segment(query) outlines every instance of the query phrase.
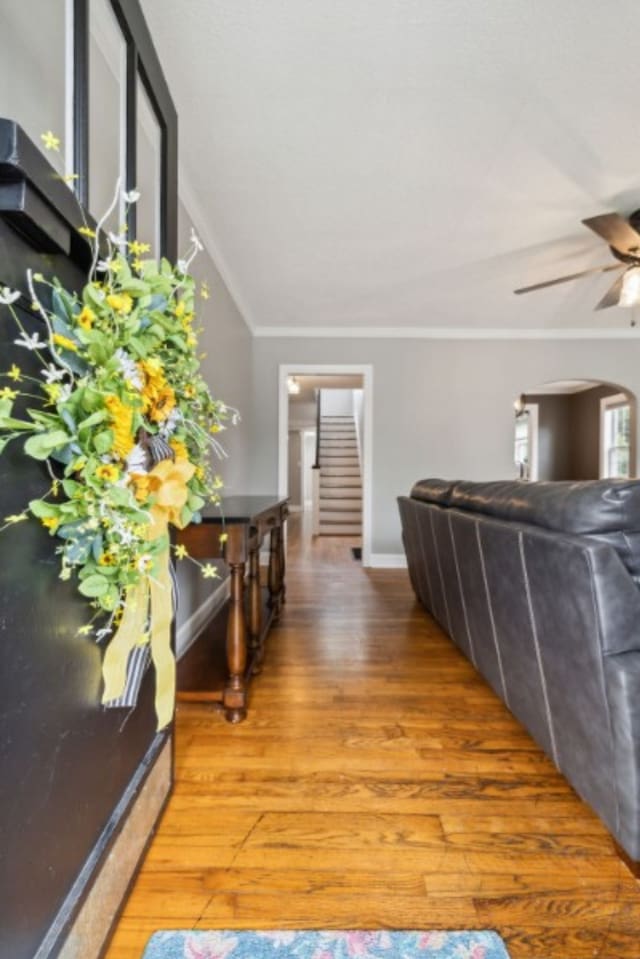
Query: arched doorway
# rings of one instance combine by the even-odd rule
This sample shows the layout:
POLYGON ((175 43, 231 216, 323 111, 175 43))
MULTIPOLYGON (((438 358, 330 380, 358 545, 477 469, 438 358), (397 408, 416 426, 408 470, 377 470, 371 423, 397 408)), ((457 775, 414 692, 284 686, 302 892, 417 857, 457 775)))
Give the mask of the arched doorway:
POLYGON ((514 460, 520 478, 527 480, 579 480, 612 477, 635 477, 637 473, 636 440, 636 398, 632 392, 620 384, 584 379, 568 379, 527 387, 515 401, 514 460))

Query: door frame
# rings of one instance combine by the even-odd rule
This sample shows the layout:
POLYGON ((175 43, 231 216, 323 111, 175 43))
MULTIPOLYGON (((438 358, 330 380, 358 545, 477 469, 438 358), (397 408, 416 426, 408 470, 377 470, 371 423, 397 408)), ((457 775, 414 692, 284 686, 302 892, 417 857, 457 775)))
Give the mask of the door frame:
POLYGON ((363 506, 362 511, 362 567, 371 567, 372 498, 373 426, 373 366, 369 364, 298 364, 288 363, 279 365, 278 408, 278 495, 284 497, 288 492, 288 457, 287 448, 289 416, 289 408, 287 382, 289 376, 302 375, 362 375, 364 427, 362 469, 363 506))
POLYGON ((307 503, 313 502, 305 498, 305 482, 309 472, 312 467, 313 463, 308 461, 306 453, 306 438, 309 437, 316 439, 317 429, 307 427, 300 430, 301 444, 301 505, 303 513, 307 508, 307 503))

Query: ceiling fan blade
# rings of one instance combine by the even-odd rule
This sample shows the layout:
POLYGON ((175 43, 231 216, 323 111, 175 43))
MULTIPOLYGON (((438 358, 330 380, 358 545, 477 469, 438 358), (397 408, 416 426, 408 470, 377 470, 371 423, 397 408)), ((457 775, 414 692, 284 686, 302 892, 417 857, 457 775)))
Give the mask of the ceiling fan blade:
POLYGON ((600 310, 618 305, 622 291, 624 278, 624 274, 621 274, 600 301, 595 308, 596 310, 600 310))
POLYGON ((551 280, 542 282, 514 290, 515 294, 522 294, 571 281, 587 275, 623 269, 624 264, 619 263, 603 266, 591 268, 580 272, 551 280))
POLYGON ((582 220, 582 223, 593 231, 615 249, 623 253, 635 253, 640 252, 640 236, 623 217, 616 213, 609 213, 582 220))

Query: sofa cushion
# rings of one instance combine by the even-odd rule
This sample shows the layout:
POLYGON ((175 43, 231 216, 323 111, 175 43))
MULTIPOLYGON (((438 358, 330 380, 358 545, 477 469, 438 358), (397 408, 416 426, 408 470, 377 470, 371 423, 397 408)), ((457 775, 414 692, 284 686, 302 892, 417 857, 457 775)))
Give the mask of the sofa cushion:
POLYGON ((428 503, 432 503, 444 506, 449 506, 452 491, 456 485, 456 481, 449 481, 436 478, 428 478, 416 482, 411 489, 410 498, 418 500, 428 503))
POLYGON ((640 584, 640 480, 607 480, 534 482, 517 481, 477 482, 456 482, 449 493, 449 505, 456 508, 480 513, 498 518, 577 535, 586 535, 612 546, 617 552, 636 582, 640 584))

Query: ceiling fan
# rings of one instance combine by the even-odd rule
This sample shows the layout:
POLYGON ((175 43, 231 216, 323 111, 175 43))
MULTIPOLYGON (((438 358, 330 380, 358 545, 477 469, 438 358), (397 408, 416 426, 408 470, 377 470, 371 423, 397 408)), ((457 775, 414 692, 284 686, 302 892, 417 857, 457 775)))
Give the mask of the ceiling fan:
POLYGON ((524 287, 514 290, 517 295, 563 283, 596 273, 624 270, 596 306, 596 310, 604 309, 612 306, 634 306, 640 304, 640 210, 636 210, 627 219, 616 213, 608 213, 582 220, 582 223, 607 242, 611 252, 618 262, 607 265, 595 267, 573 274, 524 287))

